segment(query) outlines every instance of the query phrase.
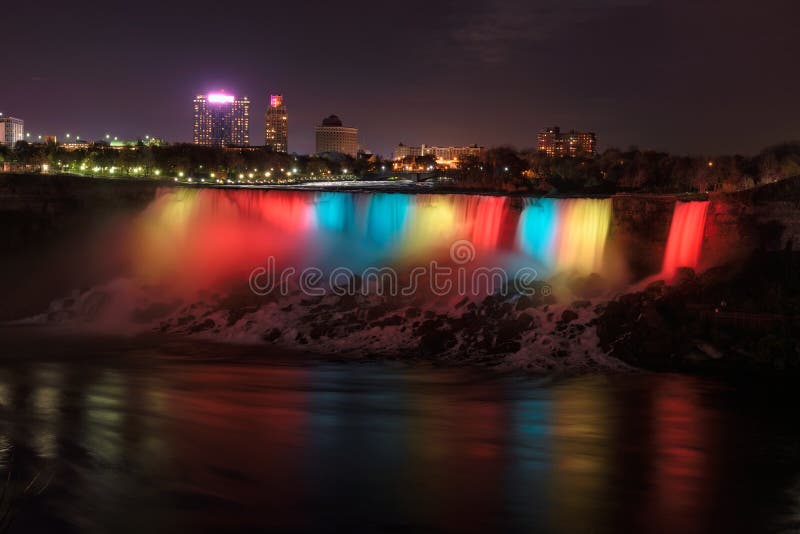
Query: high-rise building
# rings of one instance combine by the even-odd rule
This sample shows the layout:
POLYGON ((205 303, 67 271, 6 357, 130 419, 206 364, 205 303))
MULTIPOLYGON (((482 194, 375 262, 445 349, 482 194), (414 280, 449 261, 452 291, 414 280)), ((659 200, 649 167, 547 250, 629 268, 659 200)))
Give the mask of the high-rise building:
POLYGON ((320 154, 328 152, 332 152, 346 154, 354 157, 357 155, 359 147, 358 136, 358 129, 353 127, 344 127, 340 118, 335 115, 331 115, 323 120, 321 125, 316 127, 316 153, 320 154))
POLYGON ((194 114, 193 139, 195 144, 209 146, 244 146, 249 145, 249 110, 250 102, 247 97, 240 98, 220 92, 206 95, 197 95, 194 100, 194 114))
POLYGON ((12 147, 19 141, 24 140, 24 120, 16 118, 4 116, 0 113, 0 145, 5 145, 12 147))
POLYGON ((288 152, 288 118, 286 109, 282 95, 270 95, 269 105, 265 117, 265 146, 270 148, 276 152, 288 152))
POLYGON ((538 135, 538 151, 545 153, 550 156, 586 157, 590 157, 594 155, 596 147, 596 134, 593 132, 580 132, 572 130, 563 134, 558 126, 543 129, 538 135))

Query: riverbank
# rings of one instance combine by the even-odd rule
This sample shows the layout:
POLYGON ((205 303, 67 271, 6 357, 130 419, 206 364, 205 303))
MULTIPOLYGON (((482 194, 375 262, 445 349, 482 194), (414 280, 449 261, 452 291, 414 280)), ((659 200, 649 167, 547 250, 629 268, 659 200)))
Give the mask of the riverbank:
POLYGON ((638 367, 656 370, 704 372, 719 374, 739 373, 800 375, 800 276, 800 252, 788 249, 783 251, 760 250, 743 259, 696 274, 690 269, 683 269, 671 286, 658 281, 639 291, 623 295, 605 304, 599 312, 596 324, 600 347, 608 354, 638 367))

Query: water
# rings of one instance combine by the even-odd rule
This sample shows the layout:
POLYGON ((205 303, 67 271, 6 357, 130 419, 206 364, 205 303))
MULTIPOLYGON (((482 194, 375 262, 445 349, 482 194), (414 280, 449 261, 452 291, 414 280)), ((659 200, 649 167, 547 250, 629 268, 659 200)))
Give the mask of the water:
POLYGON ((0 369, 0 458, 4 471, 13 467, 15 494, 38 472, 41 495, 15 499, 14 532, 174 532, 230 531, 515 532, 763 532, 800 529, 800 454, 797 449, 800 426, 794 413, 798 394, 777 386, 758 387, 676 375, 629 374, 567 378, 533 378, 396 362, 319 361, 297 354, 151 338, 91 338, 6 328, 0 332, 4 349, 0 369))
POLYGON ((147 283, 165 285, 168 289, 207 290, 230 280, 242 281, 256 267, 264 264, 267 257, 275 257, 279 266, 334 268, 341 267, 360 271, 368 267, 420 265, 433 260, 448 260, 451 244, 457 240, 468 240, 475 251, 471 263, 506 268, 522 265, 536 267, 544 275, 559 273, 586 275, 594 272, 608 274, 605 259, 611 215, 611 199, 541 200, 547 215, 538 215, 539 205, 533 200, 523 209, 523 200, 497 196, 425 194, 230 190, 209 189, 164 190, 132 225, 132 244, 119 243, 129 251, 133 268, 132 276, 147 283))
POLYGON ((672 277, 679 267, 690 267, 695 269, 699 266, 707 213, 709 205, 709 201, 698 201, 694 202, 680 202, 676 203, 664 256, 662 274, 667 277, 672 277))

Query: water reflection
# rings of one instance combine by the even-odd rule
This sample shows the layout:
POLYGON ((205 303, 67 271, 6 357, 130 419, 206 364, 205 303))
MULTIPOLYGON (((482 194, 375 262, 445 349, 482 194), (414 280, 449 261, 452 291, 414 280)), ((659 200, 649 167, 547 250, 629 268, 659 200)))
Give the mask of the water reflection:
MULTIPOLYGON (((53 476, 43 495, 26 500, 17 523, 19 531, 193 531, 262 528, 329 531, 400 530, 583 532, 673 530, 683 532, 754 530, 791 518, 796 506, 797 457, 786 453, 798 436, 796 424, 772 420, 739 405, 751 397, 710 382, 678 376, 583 377, 550 383, 531 379, 489 377, 464 371, 370 363, 319 363, 300 365, 282 360, 244 357, 231 348, 221 348, 202 361, 186 359, 196 348, 93 346, 104 356, 88 357, 72 343, 70 358, 19 358, 0 366, 0 459, 5 470, 11 462, 16 480, 24 481, 38 472, 53 476)), ((51 350, 32 353, 28 342, 11 348, 39 356, 51 350)))

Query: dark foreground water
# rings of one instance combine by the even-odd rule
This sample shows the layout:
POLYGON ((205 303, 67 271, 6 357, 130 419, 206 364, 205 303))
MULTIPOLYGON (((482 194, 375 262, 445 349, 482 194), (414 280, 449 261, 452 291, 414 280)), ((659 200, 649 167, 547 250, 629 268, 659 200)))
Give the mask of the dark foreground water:
POLYGON ((396 363, 320 362, 298 356, 266 354, 267 348, 248 349, 149 339, 63 338, 32 329, 0 330, 0 459, 4 476, 11 468, 10 501, 17 514, 11 532, 175 532, 236 531, 515 532, 788 532, 800 528, 800 426, 795 415, 798 395, 782 387, 735 385, 676 375, 591 376, 554 380, 396 363))

